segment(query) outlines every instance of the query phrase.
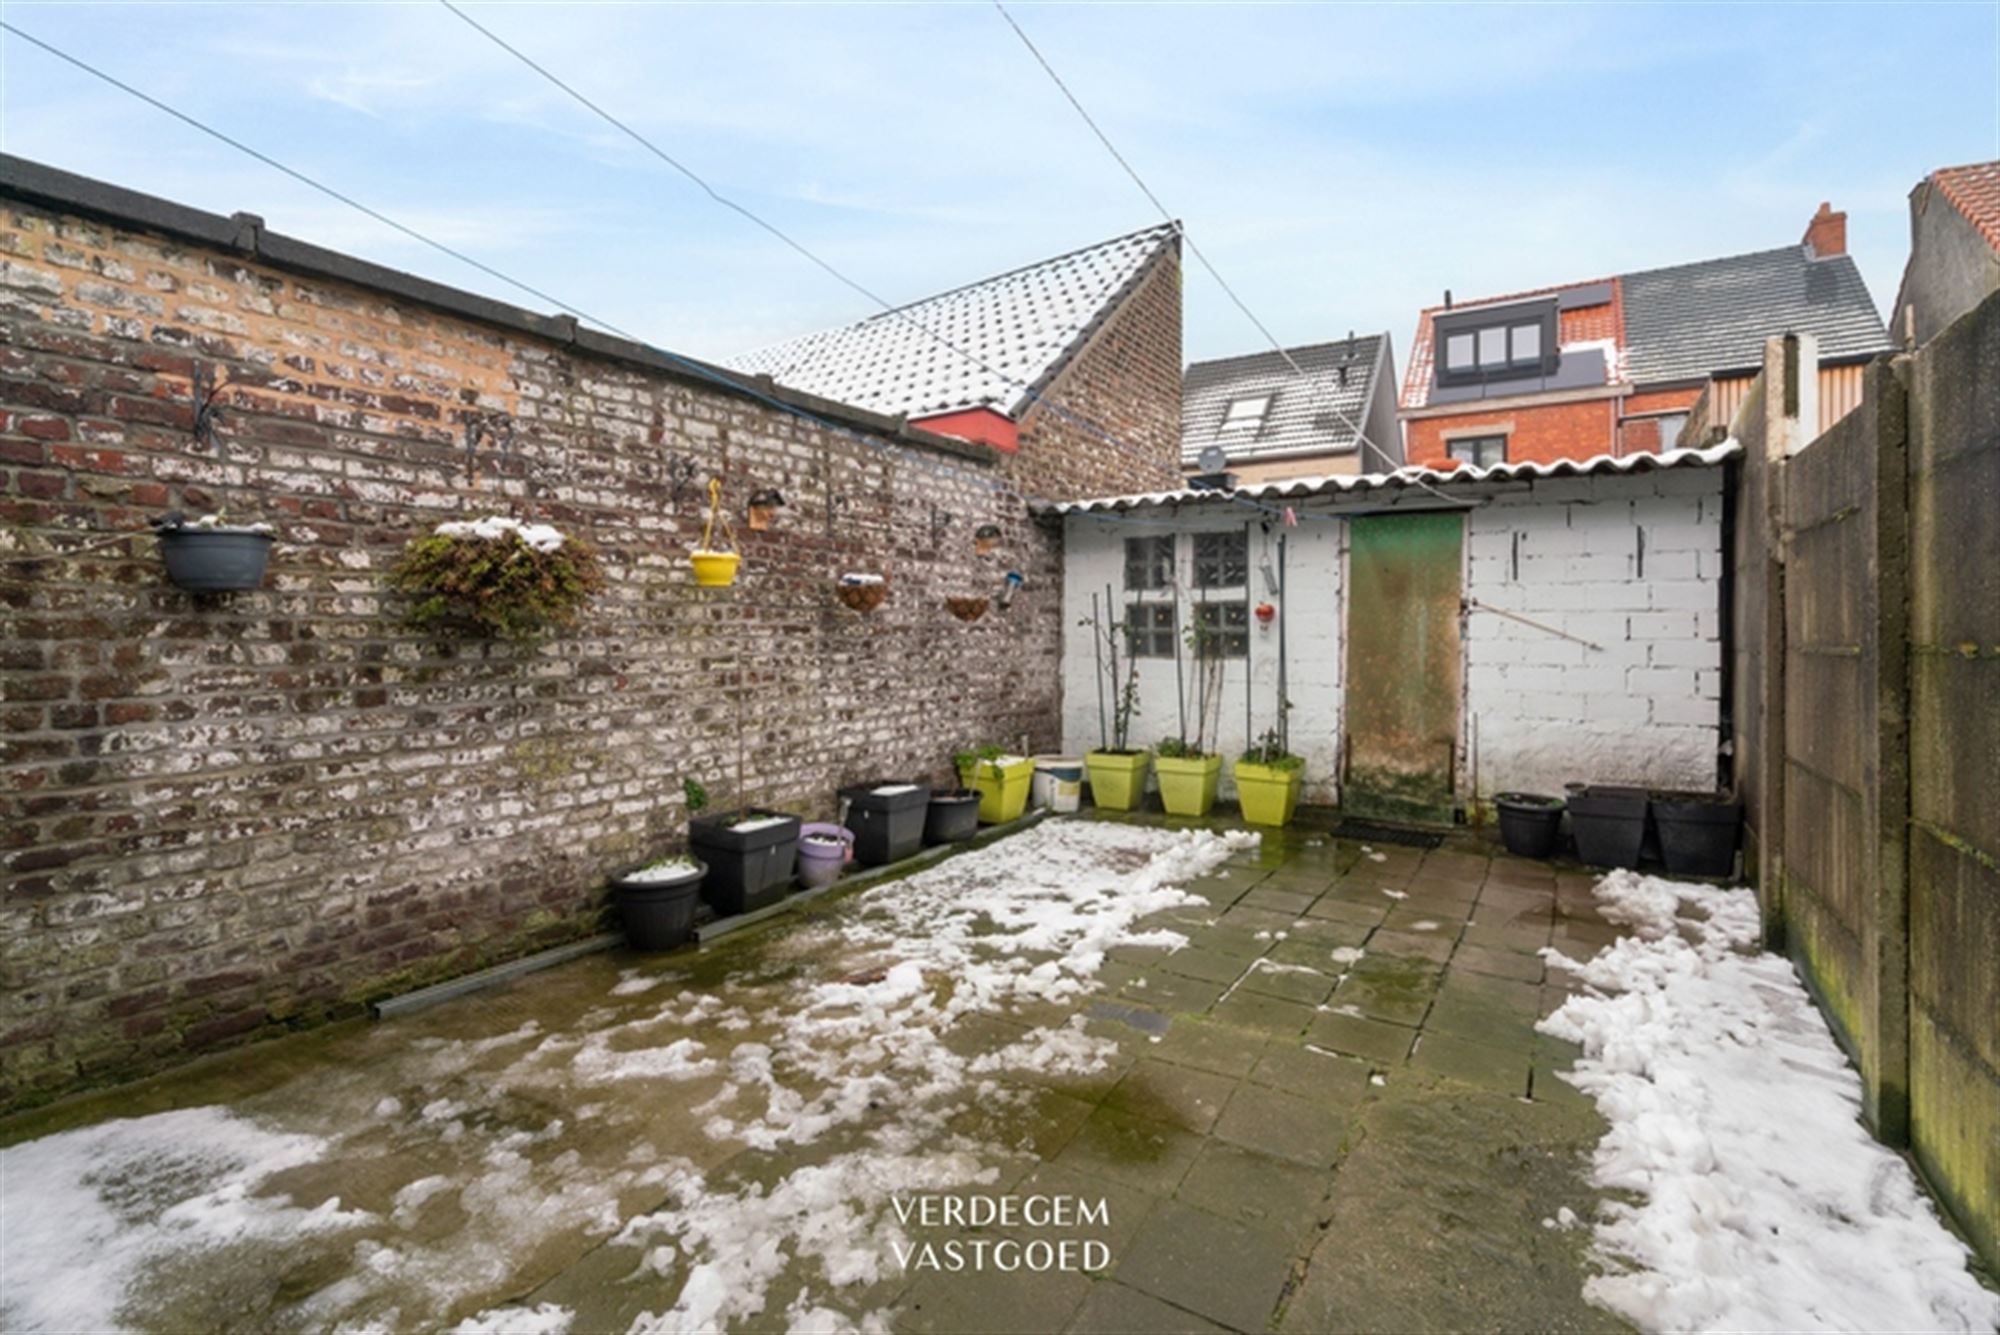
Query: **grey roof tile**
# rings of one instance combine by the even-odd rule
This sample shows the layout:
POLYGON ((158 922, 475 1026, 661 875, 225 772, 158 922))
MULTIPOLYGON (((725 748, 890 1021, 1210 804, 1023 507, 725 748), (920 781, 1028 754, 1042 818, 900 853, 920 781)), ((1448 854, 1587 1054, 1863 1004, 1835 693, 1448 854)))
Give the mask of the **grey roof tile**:
POLYGON ((1363 335, 1331 343, 1304 346, 1287 350, 1307 377, 1302 380, 1276 351, 1190 364, 1183 377, 1182 462, 1193 466, 1204 448, 1220 444, 1231 462, 1305 453, 1352 451, 1368 410, 1383 335, 1363 335), (1274 397, 1257 427, 1222 428, 1231 402, 1265 394, 1274 397))
POLYGON ((916 418, 984 406, 1014 417, 1113 309, 1158 252, 1178 238, 1177 224, 1161 224, 887 311, 846 326, 811 334, 725 360, 725 367, 770 376, 780 384, 857 407, 916 418))
POLYGON ((1623 275, 1626 376, 1635 385, 1704 378, 1716 372, 1753 369, 1761 364, 1765 338, 1789 332, 1815 334, 1822 359, 1878 353, 1891 347, 1879 315, 1851 256, 1841 255, 1815 259, 1803 244, 1623 275))

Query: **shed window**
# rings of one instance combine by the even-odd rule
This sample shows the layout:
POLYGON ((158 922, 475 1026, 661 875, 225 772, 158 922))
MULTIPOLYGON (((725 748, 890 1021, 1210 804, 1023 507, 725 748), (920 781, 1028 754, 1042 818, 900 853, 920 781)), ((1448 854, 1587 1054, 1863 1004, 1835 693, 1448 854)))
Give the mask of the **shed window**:
POLYGON ((1241 658, 1248 654, 1248 614, 1249 576, 1247 531, 1201 533, 1194 536, 1194 623, 1209 639, 1207 652, 1214 656, 1241 658))
POLYGON ((1174 556, 1174 539, 1172 535, 1129 538, 1125 539, 1125 587, 1128 592, 1159 591, 1171 588, 1173 580, 1174 556))
POLYGON ((1194 540, 1194 585, 1199 590, 1244 587, 1248 582, 1247 533, 1238 530, 1196 534, 1194 540))
POLYGON ((1125 609, 1126 641, 1128 653, 1135 658, 1171 658, 1174 654, 1174 619, 1172 604, 1164 601, 1130 600, 1125 609))

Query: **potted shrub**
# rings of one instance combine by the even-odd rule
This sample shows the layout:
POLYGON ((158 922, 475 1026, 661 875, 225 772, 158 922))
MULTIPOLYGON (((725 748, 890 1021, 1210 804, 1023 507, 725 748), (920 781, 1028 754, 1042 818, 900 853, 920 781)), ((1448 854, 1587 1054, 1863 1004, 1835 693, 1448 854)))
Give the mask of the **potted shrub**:
POLYGON ((836 588, 836 594, 840 601, 851 609, 863 613, 871 612, 885 601, 888 591, 886 579, 878 574, 848 573, 840 576, 836 588))
POLYGON ((1294 814, 1303 779, 1304 759, 1285 750, 1278 728, 1266 732, 1258 743, 1244 753, 1235 766, 1234 776, 1242 817, 1248 823, 1275 826, 1287 825, 1294 814))
POLYGON ((1127 623, 1110 619, 1111 589, 1107 583, 1102 619, 1097 595, 1093 593, 1092 628, 1097 671, 1100 724, 1100 747, 1085 754, 1085 766, 1090 782, 1093 803, 1102 809, 1127 811, 1137 808, 1143 798, 1149 753, 1129 745, 1131 720, 1139 713, 1137 659, 1128 651, 1122 677, 1119 659, 1119 642, 1127 633, 1127 623), (1108 685, 1110 709, 1105 708, 1108 685))
POLYGON ((155 530, 169 578, 178 587, 193 592, 219 592, 252 590, 261 586, 275 539, 275 530, 270 524, 229 525, 221 512, 203 515, 189 522, 178 511, 155 523, 155 530))
POLYGON ((689 813, 689 850, 707 864, 708 874, 702 884, 702 897, 720 917, 730 917, 766 907, 782 899, 793 874, 801 823, 796 816, 757 807, 746 807, 705 817, 698 814, 708 806, 708 794, 702 785, 691 779, 683 782, 689 813))
POLYGON ((924 842, 932 846, 972 838, 977 830, 981 797, 978 791, 964 784, 975 758, 970 751, 955 757, 953 772, 959 786, 951 789, 933 788, 927 806, 923 834, 924 842))
POLYGON ((617 909, 629 944, 636 950, 671 950, 685 943, 692 929, 706 867, 696 859, 681 855, 663 858, 613 877, 611 884, 617 909))
POLYGON ((806 888, 821 888, 834 882, 851 856, 855 837, 852 831, 840 825, 831 823, 808 823, 801 827, 798 849, 798 866, 800 880, 806 888))
POLYGON ((1188 737, 1185 691, 1179 690, 1182 730, 1179 736, 1162 741, 1156 749, 1154 765, 1163 805, 1169 814, 1194 817, 1204 816, 1214 803, 1219 783, 1221 756, 1207 752, 1212 716, 1220 710, 1223 660, 1215 633, 1197 618, 1176 639, 1176 672, 1181 675, 1183 646, 1191 652, 1195 678, 1195 725, 1192 739, 1188 737))
POLYGON ((1721 878, 1734 872, 1743 807, 1741 803, 1721 795, 1653 793, 1650 806, 1659 836, 1661 856, 1669 873, 1721 878))
POLYGON ((697 585, 701 587, 727 587, 733 584, 741 558, 736 546, 730 521, 721 509, 721 478, 711 478, 709 490, 711 503, 700 546, 690 552, 690 561, 697 585), (718 548, 713 545, 718 521, 726 547, 718 548))
POLYGON ((1542 859, 1550 857, 1555 849, 1564 808, 1563 800, 1551 796, 1521 792, 1502 792, 1495 797, 1501 836, 1506 849, 1514 855, 1542 859))
POLYGON ((930 795, 929 784, 897 780, 882 780, 843 789, 838 793, 844 805, 843 823, 852 829, 855 857, 864 866, 881 866, 912 855, 921 848, 930 795))
POLYGON ((411 540, 387 576, 391 586, 414 597, 406 617, 418 626, 455 626, 499 638, 532 639, 573 622, 590 596, 603 586, 603 576, 596 552, 586 541, 566 536, 549 525, 526 523, 502 515, 439 524, 431 533, 411 540))
POLYGON ((1649 799, 1646 791, 1638 788, 1589 785, 1571 795, 1567 808, 1580 862, 1603 867, 1637 868, 1644 838, 1649 799))
POLYGON ((1007 823, 1020 818, 1025 809, 1033 774, 1033 763, 1030 759, 1008 753, 996 745, 983 745, 970 752, 960 753, 955 759, 963 785, 979 793, 978 819, 985 824, 1007 823))

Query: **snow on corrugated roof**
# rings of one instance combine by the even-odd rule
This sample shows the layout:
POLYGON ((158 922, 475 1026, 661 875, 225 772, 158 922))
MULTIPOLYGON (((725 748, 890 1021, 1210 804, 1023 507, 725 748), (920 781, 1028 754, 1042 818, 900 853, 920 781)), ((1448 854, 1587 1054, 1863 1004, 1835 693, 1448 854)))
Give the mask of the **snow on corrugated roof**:
POLYGON ((918 417, 982 407, 1013 417, 1117 305, 1157 252, 1178 236, 1178 224, 1161 224, 844 325, 727 359, 723 365, 735 370, 768 375, 781 385, 882 414, 918 417))
POLYGON ((1741 454, 1742 446, 1733 438, 1711 447, 1615 456, 1606 454, 1575 461, 1503 463, 1486 467, 1464 466, 1446 470, 1412 465, 1392 472, 1290 479, 1228 490, 1194 488, 1062 502, 1046 508, 1046 512, 1062 515, 1118 511, 1152 506, 1226 502, 1244 499, 1255 501, 1286 501, 1387 488, 1430 487, 1448 489, 1483 483, 1635 473, 1680 467, 1715 466, 1741 454))

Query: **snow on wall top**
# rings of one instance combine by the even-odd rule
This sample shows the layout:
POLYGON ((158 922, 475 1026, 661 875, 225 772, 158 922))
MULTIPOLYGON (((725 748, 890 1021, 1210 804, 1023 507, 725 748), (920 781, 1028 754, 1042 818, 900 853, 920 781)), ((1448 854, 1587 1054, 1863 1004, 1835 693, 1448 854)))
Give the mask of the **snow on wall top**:
POLYGON ((767 375, 784 386, 878 413, 919 417, 984 407, 1013 418, 1108 316, 1158 252, 1178 238, 1178 224, 1161 224, 890 310, 846 326, 811 334, 724 360, 729 369, 767 375))

